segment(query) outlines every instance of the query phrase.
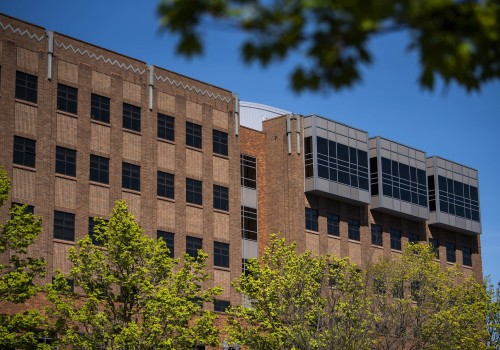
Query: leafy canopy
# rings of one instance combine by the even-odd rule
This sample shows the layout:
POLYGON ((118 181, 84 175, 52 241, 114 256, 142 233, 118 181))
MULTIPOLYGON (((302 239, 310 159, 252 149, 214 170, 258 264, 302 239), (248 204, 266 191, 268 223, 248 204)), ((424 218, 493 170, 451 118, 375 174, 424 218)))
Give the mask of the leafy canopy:
POLYGON ((303 56, 290 75, 291 86, 295 91, 346 88, 360 81, 362 66, 371 64, 372 60, 369 44, 372 38, 389 33, 404 31, 409 34, 408 50, 418 52, 421 68, 419 83, 423 88, 432 90, 438 77, 446 84, 453 82, 469 91, 479 90, 485 82, 500 79, 500 4, 497 0, 474 1, 439 0, 380 0, 376 1, 348 0, 204 0, 193 1, 172 0, 161 0, 158 9, 162 28, 179 36, 176 52, 189 57, 203 52, 202 31, 208 19, 224 23, 231 29, 236 28, 247 34, 240 52, 246 62, 258 62, 265 66, 274 61, 281 61, 292 55, 303 56))
POLYGON ((206 284, 209 274, 205 271, 207 255, 200 251, 196 259, 185 255, 180 259, 172 259, 164 241, 148 238, 129 212, 124 201, 117 201, 109 221, 98 219, 93 233, 94 245, 90 235, 78 241, 76 247, 70 251, 69 259, 73 266, 68 276, 59 273, 52 285, 48 285, 48 298, 53 304, 51 314, 57 321, 57 330, 60 344, 68 344, 77 349, 189 349, 198 344, 217 345, 219 331, 215 326, 216 314, 203 309, 202 302, 209 302, 221 291, 219 287, 207 288, 206 284), (66 278, 74 280, 75 293, 69 288, 66 278))

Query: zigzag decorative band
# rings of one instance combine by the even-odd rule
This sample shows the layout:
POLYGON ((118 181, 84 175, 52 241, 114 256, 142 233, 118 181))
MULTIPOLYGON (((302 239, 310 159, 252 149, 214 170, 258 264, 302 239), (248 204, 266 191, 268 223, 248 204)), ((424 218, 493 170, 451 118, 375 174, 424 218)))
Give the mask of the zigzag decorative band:
POLYGON ((9 23, 5 24, 1 22, 0 21, 0 25, 4 31, 5 30, 10 29, 14 34, 18 34, 22 36, 27 35, 31 40, 35 39, 39 42, 45 38, 45 36, 40 36, 34 33, 30 33, 27 29, 23 30, 19 28, 15 28, 9 23))

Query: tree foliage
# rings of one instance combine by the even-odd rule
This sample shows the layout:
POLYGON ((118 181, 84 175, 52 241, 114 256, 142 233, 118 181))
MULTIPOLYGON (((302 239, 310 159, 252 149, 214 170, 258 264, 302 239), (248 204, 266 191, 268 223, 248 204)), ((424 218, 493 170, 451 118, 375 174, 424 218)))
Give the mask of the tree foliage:
POLYGON ((48 298, 53 304, 51 314, 56 319, 59 344, 67 344, 76 349, 189 349, 198 344, 218 345, 218 331, 214 324, 216 317, 214 313, 203 309, 202 303, 211 301, 214 295, 220 293, 220 288, 203 288, 209 276, 205 269, 206 254, 200 251, 197 259, 186 255, 181 259, 172 259, 164 241, 148 238, 129 212, 123 201, 117 201, 109 221, 98 219, 94 231, 94 245, 89 235, 77 242, 76 249, 71 249, 69 259, 73 266, 68 276, 59 273, 52 285, 48 286, 48 298), (74 280, 75 293, 69 288, 66 278, 74 280))
POLYGON ((488 334, 487 343, 489 349, 493 349, 497 350, 500 349, 500 282, 495 286, 488 280, 484 283, 486 283, 488 302, 488 307, 486 315, 487 327, 488 334))
MULTIPOLYGON (((37 278, 45 276, 45 260, 27 256, 28 248, 41 233, 41 220, 25 210, 27 206, 13 206, 10 210, 10 217, 4 225, 0 224, 0 252, 5 258, 0 265, 0 301, 4 307, 12 303, 18 305, 27 301, 38 293, 41 287, 35 283, 37 278)), ((38 338, 47 334, 42 330, 45 319, 38 310, 27 310, 11 313, 0 313, 0 348, 15 348, 32 349, 43 348, 44 344, 38 344, 38 338)), ((8 200, 10 189, 10 181, 4 169, 0 166, 0 207, 8 200)), ((23 306, 16 306, 11 309, 23 309, 23 306)))
POLYGON ((232 308, 229 313, 228 332, 235 340, 249 349, 316 349, 368 349, 371 341, 370 324, 370 303, 364 292, 362 275, 355 266, 346 260, 327 256, 315 257, 309 253, 297 254, 295 244, 286 245, 284 240, 272 234, 270 243, 264 252, 260 262, 254 259, 248 261, 248 273, 242 276, 233 283, 234 287, 246 297, 247 305, 232 308))
POLYGON ((302 0, 201 0, 195 1, 161 0, 158 9, 162 28, 180 36, 177 46, 177 52, 188 57, 203 52, 202 30, 207 18, 224 23, 231 28, 237 28, 247 34, 241 50, 245 62, 258 62, 265 66, 274 61, 282 61, 294 53, 303 57, 294 68, 290 76, 292 88, 297 91, 331 88, 340 89, 351 86, 360 81, 362 66, 372 64, 372 58, 369 45, 371 38, 389 33, 404 31, 409 34, 408 50, 418 52, 421 68, 419 83, 423 88, 432 90, 438 77, 448 84, 453 82, 463 87, 468 91, 477 90, 486 82, 500 79, 500 4, 497 0, 474 1, 438 0, 382 0, 376 1, 348 0, 324 0, 320 1, 302 0))

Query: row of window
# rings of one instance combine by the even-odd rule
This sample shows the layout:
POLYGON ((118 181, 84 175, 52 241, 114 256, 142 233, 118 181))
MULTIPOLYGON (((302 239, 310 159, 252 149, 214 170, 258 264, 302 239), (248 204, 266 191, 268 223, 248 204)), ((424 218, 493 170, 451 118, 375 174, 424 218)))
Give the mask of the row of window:
MULTIPOLYGON (((318 210, 316 209, 305 207, 305 225, 307 230, 318 232, 318 210)), ((328 235, 335 236, 339 237, 340 233, 339 227, 340 219, 339 215, 331 213, 327 213, 327 231, 328 235)), ((348 239, 359 241, 360 239, 360 229, 359 220, 352 218, 348 218, 348 239)))
MULTIPOLYGON (((477 187, 444 177, 439 175, 438 180, 439 199, 440 211, 444 212, 464 218, 479 222, 479 204, 478 191, 477 187)), ((430 211, 436 211, 435 198, 435 193, 434 176, 429 176, 429 181, 432 181, 432 188, 430 184, 431 200, 430 211)))
MULTIPOLYGON (((16 98, 30 102, 37 103, 37 77, 17 70, 16 75, 16 98)), ((64 111, 73 114, 77 114, 78 89, 59 83, 57 87, 57 110, 64 111)), ((110 98, 91 93, 91 119, 106 123, 110 123, 110 98)), ((124 102, 122 113, 123 118, 122 127, 129 130, 141 132, 141 108, 124 102)), ((158 112, 157 119, 157 137, 164 140, 175 141, 175 118, 158 112)), ((186 145, 201 149, 202 147, 202 126, 191 122, 186 122, 186 145)), ((228 155, 228 134, 217 130, 213 130, 213 153, 226 156, 228 155)))
MULTIPOLYGON (((36 150, 36 141, 18 136, 14 136, 14 149, 13 162, 16 164, 31 167, 35 167, 36 150)), ((56 146, 56 154, 55 173, 73 177, 76 177, 76 151, 67 148, 56 146)), ((95 155, 90 155, 90 174, 89 179, 92 181, 107 184, 109 183, 109 159, 107 158, 95 155)), ((141 187, 140 172, 140 166, 124 162, 122 164, 122 188, 140 191, 141 187)), ((168 198, 174 199, 175 194, 174 179, 174 175, 167 172, 157 171, 157 196, 168 198)), ((186 178, 186 202, 201 205, 203 204, 202 189, 202 181, 186 178)), ((229 211, 229 189, 226 187, 215 185, 213 187, 213 208, 225 211, 229 211)))

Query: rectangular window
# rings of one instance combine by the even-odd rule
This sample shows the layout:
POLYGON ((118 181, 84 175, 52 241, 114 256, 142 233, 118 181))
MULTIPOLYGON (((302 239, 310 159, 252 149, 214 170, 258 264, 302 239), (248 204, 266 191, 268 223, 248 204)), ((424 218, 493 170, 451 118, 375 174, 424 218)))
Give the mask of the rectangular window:
POLYGON ((213 130, 213 153, 227 156, 228 154, 228 134, 217 130, 213 130))
POLYGON ((462 249, 463 265, 465 266, 472 267, 472 251, 470 247, 464 246, 463 245, 462 249))
POLYGON ((448 242, 447 242, 445 246, 446 246, 446 253, 447 261, 453 263, 457 262, 456 261, 456 248, 455 244, 448 242))
POLYGON ((408 233, 408 237, 409 243, 416 243, 420 241, 419 235, 415 233, 410 233, 412 232, 408 233))
POLYGON ((186 253, 190 256, 196 258, 198 255, 198 250, 202 250, 202 239, 194 237, 188 236, 186 238, 186 253))
POLYGON ((214 266, 229 268, 229 244, 218 242, 214 242, 214 266))
POLYGON ((429 239, 429 243, 431 247, 435 253, 436 257, 436 259, 439 259, 439 241, 436 239, 429 239))
POLYGON ((140 167, 136 165, 128 163, 122 162, 122 188, 138 191, 140 191, 140 167))
POLYGON ((401 250, 401 231, 396 229, 391 228, 390 232, 391 248, 391 249, 396 250, 401 250))
POLYGON ((16 70, 16 79, 15 98, 34 103, 37 103, 37 76, 32 75, 22 72, 16 70))
POLYGON ((189 203, 195 204, 202 205, 203 200, 202 199, 202 181, 187 178, 186 181, 186 202, 189 203))
POLYGON ((157 174, 157 196, 174 199, 174 175, 169 173, 158 171, 157 174))
POLYGON ((55 171, 56 173, 74 177, 76 176, 76 151, 71 149, 66 148, 57 146, 56 149, 56 160, 55 171))
POLYGON ((141 108, 136 106, 125 103, 123 103, 123 128, 134 131, 141 132, 141 108))
POLYGON ((75 214, 64 212, 58 211, 54 211, 54 238, 64 240, 70 241, 74 241, 75 235, 75 214))
POLYGON ((359 220, 351 218, 348 218, 348 239, 353 240, 360 241, 360 231, 359 220))
POLYGON ((202 126, 200 125, 189 122, 186 122, 186 145, 189 146, 201 149, 202 147, 202 126))
POLYGON ((169 256, 174 259, 174 233, 169 232, 160 230, 158 230, 157 233, 157 239, 163 239, 166 244, 166 245, 169 250, 169 256))
POLYGON ((373 245, 379 246, 383 246, 383 240, 382 236, 383 232, 382 227, 383 226, 379 225, 372 224, 371 227, 371 241, 373 245))
POLYGON ((213 202, 214 209, 220 209, 218 210, 228 211, 229 209, 229 202, 228 195, 229 189, 226 187, 215 185, 213 187, 214 204, 213 202))
POLYGON ((305 224, 306 230, 309 230, 317 232, 318 230, 318 211, 314 209, 305 207, 305 224))
POLYGON ((65 85, 58 83, 57 104, 57 110, 63 111, 74 114, 77 114, 77 101, 78 91, 76 88, 65 85))
POLYGON ((110 123, 110 98, 91 93, 91 119, 99 121, 106 123, 110 123))
POLYGON ((312 137, 309 136, 304 139, 304 146, 305 168, 305 177, 308 178, 313 177, 314 173, 313 154, 312 137))
POLYGON ((106 184, 109 184, 109 159, 107 158, 94 155, 90 155, 90 181, 93 181, 106 184))
POLYGON ((241 186, 256 189, 256 158, 248 155, 240 154, 241 176, 241 186))
POLYGON ((216 299, 214 299, 214 311, 217 312, 226 312, 226 309, 230 307, 230 302, 228 301, 216 299))
POLYGON ((11 207, 13 208, 19 206, 25 206, 24 213, 33 214, 34 216, 34 206, 32 205, 28 205, 24 204, 16 203, 13 202, 11 207))
POLYGON ((92 244, 101 246, 102 244, 102 242, 95 237, 95 232, 94 230, 95 226, 99 223, 95 222, 93 217, 89 217, 88 228, 88 233, 92 241, 92 244))
POLYGON ((174 117, 173 117, 159 113, 158 112, 157 119, 158 124, 157 127, 157 137, 161 139, 172 141, 174 141, 175 137, 174 121, 174 117))
POLYGON ((258 233, 257 228, 257 210, 249 207, 241 206, 242 231, 242 238, 246 239, 251 240, 257 241, 257 237, 258 233))
POLYGON ((339 225, 339 215, 328 213, 327 214, 327 231, 328 235, 336 236, 340 236, 339 225))
POLYGON ((36 160, 36 142, 37 141, 17 136, 14 136, 13 159, 13 163, 16 164, 34 168, 36 160))
POLYGON ((467 219, 479 222, 480 221, 479 212, 479 206, 478 191, 477 187, 441 176, 438 176, 438 187, 440 211, 467 219))

